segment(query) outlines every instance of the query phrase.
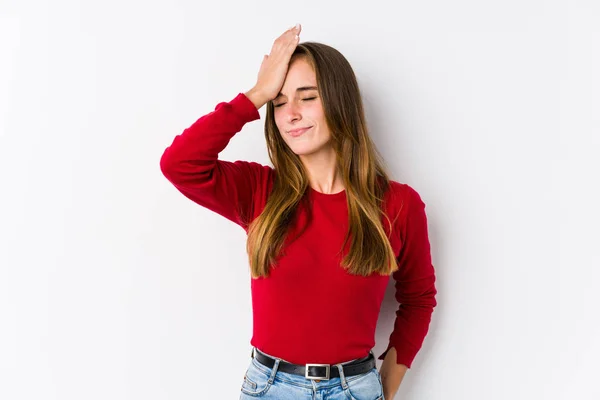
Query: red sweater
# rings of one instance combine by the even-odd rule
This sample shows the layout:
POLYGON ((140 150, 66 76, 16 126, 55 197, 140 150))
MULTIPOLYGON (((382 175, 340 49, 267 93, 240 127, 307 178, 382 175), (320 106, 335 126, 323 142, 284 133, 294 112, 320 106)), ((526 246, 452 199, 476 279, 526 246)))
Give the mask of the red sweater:
MULTIPOLYGON (((297 364, 314 363, 332 364, 367 356, 375 344, 375 331, 380 308, 390 277, 377 274, 367 277, 351 275, 340 266, 342 255, 337 255, 347 229, 348 214, 345 191, 334 194, 321 193, 309 187, 307 193, 313 212, 311 221, 302 236, 288 244, 268 278, 251 279, 253 315, 253 336, 250 343, 266 353, 297 364)), ((247 231, 248 223, 262 212, 271 189, 275 172, 272 167, 241 160, 233 162, 218 159, 219 154, 246 123, 261 118, 255 106, 242 92, 231 101, 219 103, 214 110, 200 118, 176 137, 161 157, 160 166, 165 177, 184 195, 196 203, 236 223, 247 231)), ((397 353, 397 363, 410 367, 427 333, 433 309, 436 305, 435 273, 431 260, 425 205, 416 191, 406 184, 391 181, 391 188, 385 196, 384 206, 391 220, 399 213, 390 237, 387 221, 383 220, 399 264, 399 270, 393 274, 399 306, 387 349, 378 359, 383 360, 388 349, 393 346, 397 353)), ((299 207, 299 217, 295 222, 305 222, 303 209, 299 207)))

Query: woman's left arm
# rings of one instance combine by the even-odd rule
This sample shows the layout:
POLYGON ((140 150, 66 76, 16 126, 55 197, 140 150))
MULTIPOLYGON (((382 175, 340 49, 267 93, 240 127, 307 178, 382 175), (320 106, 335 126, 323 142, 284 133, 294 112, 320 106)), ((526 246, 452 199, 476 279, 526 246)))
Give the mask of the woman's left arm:
POLYGON ((404 184, 405 215, 404 224, 400 229, 402 233, 402 246, 397 260, 399 269, 393 273, 396 291, 395 297, 399 304, 394 325, 386 351, 379 358, 383 363, 380 371, 386 400, 391 400, 420 349, 428 331, 432 313, 434 308, 437 304, 436 299, 435 270, 432 264, 426 212, 425 205, 420 196, 412 187, 404 184))

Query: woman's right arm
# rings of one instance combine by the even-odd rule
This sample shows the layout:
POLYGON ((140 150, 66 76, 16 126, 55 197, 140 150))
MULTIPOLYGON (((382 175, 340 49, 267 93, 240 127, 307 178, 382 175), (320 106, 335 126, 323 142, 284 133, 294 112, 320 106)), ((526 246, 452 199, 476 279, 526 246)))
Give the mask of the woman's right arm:
POLYGON ((243 93, 239 93, 232 101, 217 103, 215 110, 203 116, 174 138, 172 144, 166 148, 160 160, 161 171, 168 180, 184 195, 194 202, 219 214, 245 228, 253 216, 253 197, 258 186, 267 184, 270 167, 256 163, 238 160, 233 162, 218 159, 219 155, 226 147, 230 140, 247 123, 261 118, 254 102, 243 93))
POLYGON ((165 176, 180 192, 193 201, 225 217, 246 229, 254 214, 254 196, 259 188, 266 188, 273 168, 256 163, 238 160, 234 162, 219 160, 218 155, 227 145, 232 137, 241 130, 244 124, 259 118, 258 110, 268 101, 276 97, 283 85, 292 55, 298 43, 301 28, 299 24, 285 32, 275 40, 270 54, 264 56, 259 72, 256 85, 246 93, 239 93, 232 101, 219 103, 213 112, 206 114, 175 138, 170 146, 164 151, 160 162, 161 170, 165 176))

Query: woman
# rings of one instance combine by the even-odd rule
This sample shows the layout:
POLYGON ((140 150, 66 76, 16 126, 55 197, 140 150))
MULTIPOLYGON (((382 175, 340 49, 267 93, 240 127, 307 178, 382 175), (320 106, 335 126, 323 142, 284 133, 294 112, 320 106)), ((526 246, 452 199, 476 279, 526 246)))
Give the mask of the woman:
POLYGON ((435 274, 431 261, 424 202, 413 188, 388 178, 368 134, 358 85, 351 67, 338 51, 323 44, 311 42, 299 43, 300 25, 295 25, 276 39, 269 55, 264 57, 255 87, 237 95, 232 101, 220 103, 174 139, 161 158, 161 170, 168 180, 186 197, 242 226, 247 231, 253 310, 252 358, 241 386, 241 399, 260 397, 267 399, 313 399, 316 394, 328 400, 354 399, 359 400, 392 399, 424 340, 436 302, 435 274), (219 160, 218 156, 244 124, 261 118, 257 110, 266 105, 265 136, 273 168, 253 162, 219 160), (378 315, 390 274, 396 280, 396 298, 400 304, 387 350, 378 358, 384 362, 378 372, 372 351, 378 315))

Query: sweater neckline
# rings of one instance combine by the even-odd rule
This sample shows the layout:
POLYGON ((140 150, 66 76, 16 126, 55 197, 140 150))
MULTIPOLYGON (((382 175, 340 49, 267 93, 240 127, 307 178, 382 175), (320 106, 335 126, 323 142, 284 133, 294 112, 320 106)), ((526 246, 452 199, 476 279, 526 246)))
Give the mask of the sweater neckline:
POLYGON ((343 198, 346 196, 346 191, 345 189, 339 192, 330 194, 326 193, 323 193, 318 191, 311 186, 309 184, 309 190, 314 197, 321 199, 327 200, 331 200, 343 198))

